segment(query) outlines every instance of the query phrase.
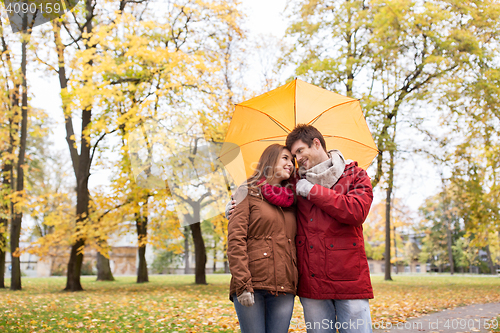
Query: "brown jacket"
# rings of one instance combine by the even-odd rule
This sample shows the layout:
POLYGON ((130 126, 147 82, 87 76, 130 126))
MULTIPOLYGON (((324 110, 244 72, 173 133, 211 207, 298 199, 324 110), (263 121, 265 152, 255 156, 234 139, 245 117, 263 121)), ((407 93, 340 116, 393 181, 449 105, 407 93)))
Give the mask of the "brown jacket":
POLYGON ((227 251, 229 266, 232 276, 230 284, 230 300, 235 292, 238 297, 245 290, 252 292, 256 289, 296 294, 298 279, 296 252, 295 243, 296 229, 295 206, 286 208, 272 205, 257 192, 251 191, 246 196, 246 190, 239 188, 235 195, 236 206, 234 211, 230 217, 228 225, 228 246, 227 251))

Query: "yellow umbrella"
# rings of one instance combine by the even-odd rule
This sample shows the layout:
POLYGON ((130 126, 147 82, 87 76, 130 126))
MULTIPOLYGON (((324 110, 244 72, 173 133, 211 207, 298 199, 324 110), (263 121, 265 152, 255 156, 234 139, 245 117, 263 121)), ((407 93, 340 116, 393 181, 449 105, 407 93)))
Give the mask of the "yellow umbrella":
POLYGON ((307 83, 297 79, 289 83, 251 99, 236 105, 234 113, 223 145, 219 154, 220 159, 237 185, 246 180, 253 172, 264 149, 271 144, 276 143, 285 144, 286 135, 298 124, 309 124, 314 126, 323 134, 328 149, 337 149, 341 151, 345 158, 357 161, 359 166, 366 169, 377 155, 378 151, 361 110, 359 100, 344 96, 307 83))

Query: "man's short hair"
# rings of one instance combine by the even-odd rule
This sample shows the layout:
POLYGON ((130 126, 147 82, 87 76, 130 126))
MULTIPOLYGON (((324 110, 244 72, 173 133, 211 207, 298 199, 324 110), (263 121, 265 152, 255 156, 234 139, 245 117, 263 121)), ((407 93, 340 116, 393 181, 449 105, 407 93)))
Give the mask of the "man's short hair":
POLYGON ((291 147, 296 141, 301 140, 310 147, 312 146, 314 138, 317 138, 320 142, 325 152, 327 152, 326 148, 326 144, 325 140, 323 136, 316 128, 311 125, 303 124, 298 124, 288 135, 286 139, 286 145, 287 149, 291 151, 291 147))

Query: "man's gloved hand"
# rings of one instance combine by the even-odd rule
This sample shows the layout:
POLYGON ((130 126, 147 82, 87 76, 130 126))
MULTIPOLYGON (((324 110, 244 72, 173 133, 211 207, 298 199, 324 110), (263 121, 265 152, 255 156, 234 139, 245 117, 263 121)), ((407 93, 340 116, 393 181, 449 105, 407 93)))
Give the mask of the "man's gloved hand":
POLYGON ((256 302, 254 302, 254 293, 248 292, 249 291, 244 291, 241 295, 237 297, 239 303, 247 307, 253 306, 252 305, 256 302))
POLYGON ((314 186, 315 185, 305 179, 302 179, 298 181, 296 185, 296 191, 297 195, 299 195, 303 197, 307 197, 309 193, 314 186))
POLYGON ((226 219, 229 219, 231 214, 233 212, 236 205, 236 201, 234 200, 232 196, 231 197, 231 201, 229 201, 226 205, 225 211, 225 215, 226 219))

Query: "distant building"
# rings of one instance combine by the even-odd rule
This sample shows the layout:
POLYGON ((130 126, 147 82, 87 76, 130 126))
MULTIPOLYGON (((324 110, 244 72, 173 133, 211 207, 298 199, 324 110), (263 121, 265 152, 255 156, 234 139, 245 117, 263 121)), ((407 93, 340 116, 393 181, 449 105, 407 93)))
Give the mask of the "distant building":
MULTIPOLYGON (((397 273, 425 273, 427 270, 426 265, 421 263, 417 261, 413 261, 408 265, 398 263, 397 268, 397 273)), ((385 260, 378 260, 368 259, 369 269, 371 274, 381 274, 385 273, 385 260)), ((391 264, 392 268, 392 272, 395 273, 396 271, 396 266, 391 264)))
MULTIPOLYGON (((65 248, 57 249, 56 255, 51 255, 41 258, 35 255, 23 252, 20 258, 22 275, 30 277, 45 277, 66 275, 70 252, 70 248, 65 248)), ((123 237, 110 240, 112 246, 109 255, 111 272, 116 276, 125 275, 135 275, 137 272, 138 261, 137 246, 137 237, 131 233, 127 233, 123 237)), ((97 251, 93 249, 85 248, 84 260, 82 266, 82 275, 96 275, 97 251)), ((6 253, 6 277, 10 277, 11 267, 11 258, 10 253, 6 253)), ((26 242, 20 242, 20 248, 25 248, 31 244, 26 242)), ((152 260, 152 255, 150 252, 147 261, 152 260)))

